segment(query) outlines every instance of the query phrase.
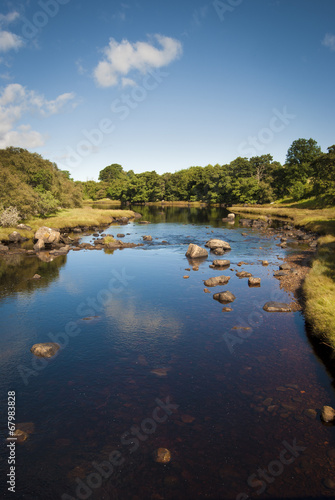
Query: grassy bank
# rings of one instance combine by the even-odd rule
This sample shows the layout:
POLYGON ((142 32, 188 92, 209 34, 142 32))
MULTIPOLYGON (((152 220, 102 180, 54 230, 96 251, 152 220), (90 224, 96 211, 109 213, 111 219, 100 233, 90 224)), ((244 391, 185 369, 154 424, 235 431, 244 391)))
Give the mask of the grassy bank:
MULTIPOLYGON (((124 217, 132 217, 135 213, 130 210, 113 209, 109 210, 101 209, 94 209, 90 206, 84 206, 86 207, 64 210, 62 210, 55 215, 44 218, 33 219, 25 221, 25 224, 31 227, 33 231, 22 231, 22 235, 32 239, 36 230, 42 226, 47 226, 61 229, 66 228, 73 228, 79 226, 97 226, 111 222, 111 217, 115 218, 124 217)), ((8 238, 8 235, 17 228, 6 228, 0 227, 0 240, 8 238)))
POLYGON ((335 349, 335 312, 334 308, 335 302, 335 236, 328 235, 320 238, 317 253, 313 261, 311 270, 307 276, 303 285, 303 291, 305 299, 305 317, 312 327, 313 334, 321 340, 335 349))
POLYGON ((265 216, 289 218, 295 225, 323 235, 318 239, 318 249, 313 259, 311 269, 306 278, 303 285, 304 305, 304 314, 312 329, 312 334, 321 341, 335 349, 335 232, 335 207, 319 208, 317 200, 312 199, 296 203, 284 203, 253 207, 243 207, 235 206, 230 208, 232 212, 265 216))
POLYGON ((317 204, 311 200, 292 203, 281 203, 266 205, 249 207, 235 206, 228 208, 232 211, 241 214, 241 213, 274 217, 281 217, 291 219, 294 225, 303 227, 308 230, 316 232, 322 235, 330 234, 335 235, 335 207, 323 208, 317 208, 317 204))

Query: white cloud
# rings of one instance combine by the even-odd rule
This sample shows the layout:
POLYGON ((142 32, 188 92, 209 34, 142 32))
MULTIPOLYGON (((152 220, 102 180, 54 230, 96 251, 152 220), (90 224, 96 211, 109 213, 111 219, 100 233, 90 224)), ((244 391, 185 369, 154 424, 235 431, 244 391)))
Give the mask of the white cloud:
POLYGON ((136 82, 132 79, 123 77, 121 81, 122 85, 122 87, 131 86, 136 86, 136 82))
POLYGON ((44 96, 33 91, 28 90, 20 84, 10 84, 0 91, 0 147, 3 148, 10 146, 17 146, 29 148, 35 148, 44 144, 46 138, 36 131, 32 130, 30 124, 21 124, 20 122, 24 116, 33 113, 37 113, 44 117, 60 113, 68 103, 74 104, 75 95, 72 93, 66 93, 59 95, 55 100, 47 100, 44 96))
POLYGON ((331 51, 335 51, 335 35, 328 33, 327 33, 324 38, 322 42, 322 44, 330 49, 331 51))
POLYGON ((12 49, 16 50, 23 46, 23 40, 17 35, 8 31, 6 31, 0 30, 0 52, 6 52, 12 49))
POLYGON ((19 36, 9 31, 2 29, 2 25, 7 25, 13 22, 19 17, 19 13, 14 11, 5 15, 0 13, 0 52, 6 52, 10 50, 17 50, 24 45, 23 39, 19 36))
POLYGON ((182 52, 182 45, 178 40, 168 37, 156 34, 153 38, 153 43, 143 42, 138 42, 132 43, 125 39, 119 44, 115 39, 111 38, 109 44, 104 50, 105 59, 100 61, 94 70, 94 76, 98 85, 104 87, 109 87, 118 84, 120 76, 125 77, 131 72, 135 70, 145 73, 154 68, 159 68, 169 64, 181 56, 182 52), (153 46, 156 40, 161 48, 153 46))
POLYGON ((9 24, 14 21, 19 17, 19 14, 16 10, 5 15, 0 13, 0 24, 9 24))

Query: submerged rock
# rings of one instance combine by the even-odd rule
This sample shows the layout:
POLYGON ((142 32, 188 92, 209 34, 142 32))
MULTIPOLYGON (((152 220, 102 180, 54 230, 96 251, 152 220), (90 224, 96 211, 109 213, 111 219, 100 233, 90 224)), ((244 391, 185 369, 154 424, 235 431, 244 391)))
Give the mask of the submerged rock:
POLYGON ((323 406, 321 412, 321 418, 324 422, 328 423, 330 422, 334 422, 335 418, 335 411, 332 407, 328 406, 323 406))
POLYGON ((46 342, 48 343, 41 343, 35 344, 31 347, 30 351, 36 356, 39 357, 43 357, 50 358, 54 356, 60 348, 60 345, 56 343, 50 342, 46 342))
POLYGON ((224 291, 226 292, 222 292, 214 294, 213 297, 214 299, 219 301, 221 303, 228 303, 232 302, 237 298, 229 291, 224 291))
POLYGON ((204 281, 204 285, 207 286, 212 287, 220 285, 224 285, 228 283, 230 279, 230 277, 222 275, 221 276, 215 277, 210 278, 204 281))
POLYGON ((268 312, 291 312, 291 308, 289 304, 273 301, 269 301, 271 302, 267 302, 263 307, 264 310, 268 312))
POLYGON ((171 458, 171 454, 169 450, 165 448, 158 448, 154 453, 154 460, 158 463, 165 463, 163 464, 170 462, 171 458))
POLYGON ((187 251, 185 255, 191 259, 204 257, 208 257, 208 253, 207 250, 195 244, 189 244, 187 251))

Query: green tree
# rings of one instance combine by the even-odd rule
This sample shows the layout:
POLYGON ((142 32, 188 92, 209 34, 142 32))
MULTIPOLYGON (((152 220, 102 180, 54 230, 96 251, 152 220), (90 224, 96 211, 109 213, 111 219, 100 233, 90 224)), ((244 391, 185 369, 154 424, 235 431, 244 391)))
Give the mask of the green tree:
POLYGON ((111 182, 121 177, 124 172, 122 166, 114 163, 106 167, 102 170, 100 171, 99 176, 99 180, 102 181, 110 183, 111 182))
POLYGON ((330 146, 327 153, 322 154, 318 157, 312 162, 312 167, 313 171, 312 180, 315 187, 315 191, 317 195, 325 195, 329 198, 332 203, 335 201, 335 145, 330 146))
POLYGON ((314 139, 310 138, 311 139, 300 139, 293 141, 287 152, 286 159, 286 169, 287 173, 286 176, 287 183, 291 186, 298 181, 305 184, 307 180, 313 173, 312 163, 316 158, 322 154, 320 147, 314 139))

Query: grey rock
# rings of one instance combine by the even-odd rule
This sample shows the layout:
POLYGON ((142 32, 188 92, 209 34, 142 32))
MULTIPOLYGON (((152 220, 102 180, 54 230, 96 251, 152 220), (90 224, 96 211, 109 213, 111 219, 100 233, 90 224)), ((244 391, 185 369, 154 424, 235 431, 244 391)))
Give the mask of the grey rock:
POLYGON ((195 244, 189 244, 187 251, 185 255, 191 259, 198 258, 208 257, 208 253, 207 250, 195 244))
POLYGON ((224 285, 228 283, 231 277, 222 275, 221 276, 213 277, 208 279, 204 281, 204 285, 210 287, 212 287, 220 285, 224 285))
POLYGON ((217 248, 221 248, 226 251, 231 250, 231 248, 230 244, 220 239, 210 239, 210 240, 206 242, 205 246, 213 250, 217 248))
POLYGON ((214 260, 213 262, 213 266, 216 267, 223 267, 230 266, 230 261, 225 259, 220 259, 222 260, 214 260))
POLYGON ((213 297, 214 299, 219 301, 220 303, 224 303, 224 304, 232 302, 237 298, 229 291, 224 291, 226 292, 222 292, 214 294, 213 297))
POLYGON ((22 239, 22 237, 19 232, 15 231, 11 233, 10 233, 8 237, 9 241, 15 243, 17 243, 21 241, 22 239))
POLYGON ((44 226, 42 226, 36 231, 35 236, 35 240, 41 240, 46 244, 51 244, 58 243, 60 239, 60 232, 48 227, 44 226))

